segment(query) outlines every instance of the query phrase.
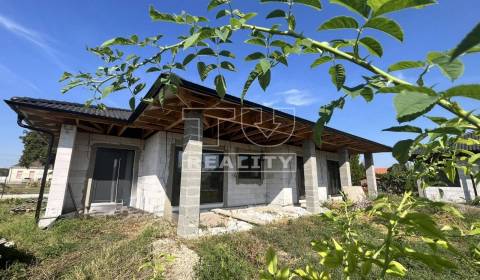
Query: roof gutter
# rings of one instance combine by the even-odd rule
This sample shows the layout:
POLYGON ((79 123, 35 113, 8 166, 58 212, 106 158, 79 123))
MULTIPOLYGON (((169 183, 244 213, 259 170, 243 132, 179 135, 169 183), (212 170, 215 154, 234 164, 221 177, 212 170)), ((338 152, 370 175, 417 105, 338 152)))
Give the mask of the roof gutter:
POLYGON ((48 173, 49 165, 51 161, 52 156, 52 152, 54 137, 53 133, 49 131, 31 126, 23 123, 24 117, 19 114, 17 119, 17 123, 20 127, 39 132, 45 133, 48 137, 48 147, 46 163, 44 167, 39 194, 36 207, 35 214, 35 223, 38 224, 40 217, 41 205, 42 205, 44 193, 46 185, 46 181, 48 173))

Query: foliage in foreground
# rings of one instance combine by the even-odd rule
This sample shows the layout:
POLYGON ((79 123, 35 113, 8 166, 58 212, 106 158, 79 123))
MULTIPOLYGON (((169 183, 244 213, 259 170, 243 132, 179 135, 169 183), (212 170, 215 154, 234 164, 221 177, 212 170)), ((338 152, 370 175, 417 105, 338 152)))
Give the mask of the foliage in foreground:
POLYGON ((458 251, 450 240, 451 236, 466 237, 480 234, 480 223, 473 224, 470 229, 465 231, 453 225, 445 225, 441 227, 430 215, 420 212, 420 208, 435 207, 447 212, 459 218, 463 218, 462 214, 455 208, 442 203, 434 203, 416 199, 409 193, 405 193, 400 203, 393 201, 386 196, 376 199, 368 214, 373 217, 375 224, 383 227, 381 240, 381 244, 373 244, 370 240, 362 239, 356 230, 351 226, 360 213, 350 210, 348 201, 343 203, 343 213, 339 215, 328 211, 321 217, 339 225, 343 231, 340 239, 325 236, 323 240, 312 241, 312 249, 318 253, 320 269, 316 268, 311 264, 307 264, 305 268, 298 268, 292 271, 286 267, 281 268, 278 264, 278 257, 272 249, 268 250, 266 257, 267 269, 261 273, 261 279, 290 279, 295 276, 304 279, 333 279, 332 274, 339 269, 345 279, 357 278, 364 279, 370 279, 374 276, 384 280, 387 276, 403 277, 407 275, 408 268, 402 263, 407 259, 422 263, 434 271, 453 270, 459 268, 451 261, 437 253, 443 251, 464 259, 472 266, 476 266, 480 270, 480 243, 472 250, 470 256, 464 256, 458 251), (404 244, 403 239, 419 239, 431 249, 420 251, 404 244))
POLYGON ((400 195, 408 191, 416 192, 417 188, 416 176, 415 176, 413 168, 409 165, 405 164, 395 164, 388 168, 387 173, 378 175, 378 187, 380 192, 387 193, 396 194, 400 195))

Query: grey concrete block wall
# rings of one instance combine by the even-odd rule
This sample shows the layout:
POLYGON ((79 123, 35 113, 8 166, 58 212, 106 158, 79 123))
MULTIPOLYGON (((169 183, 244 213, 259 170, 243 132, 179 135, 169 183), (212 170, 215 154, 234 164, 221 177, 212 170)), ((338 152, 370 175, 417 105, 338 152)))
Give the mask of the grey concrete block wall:
POLYGON ((184 145, 183 149, 180 188, 179 213, 177 228, 177 234, 181 236, 186 237, 198 234, 200 207, 200 194, 201 180, 203 137, 203 114, 199 111, 189 111, 184 114, 184 132, 183 139, 184 145))
POLYGON ((144 151, 141 156, 140 163, 138 181, 137 185, 135 207, 157 215, 163 215, 166 198, 167 182, 169 175, 169 164, 174 164, 169 161, 171 157, 171 153, 175 153, 171 145, 175 143, 177 137, 170 133, 162 132, 158 132, 146 139, 144 145, 144 151))
POLYGON ((55 162, 52 179, 50 187, 49 196, 44 217, 39 222, 39 227, 48 227, 53 222, 62 214, 65 196, 67 195, 67 187, 75 142, 77 131, 77 127, 70 125, 62 125, 58 144, 56 153, 55 162))
MULTIPOLYGON (((266 185, 266 201, 268 204, 285 206, 286 205, 292 205, 297 199, 297 188, 296 165, 296 155, 290 146, 285 145, 268 149, 265 151, 265 155, 270 156, 282 156, 288 163, 286 169, 281 160, 271 160, 272 168, 265 168, 270 170, 264 174, 266 185)), ((263 164, 267 164, 266 160, 263 164)))
POLYGON ((340 168, 340 178, 341 186, 352 186, 352 183, 350 165, 349 152, 345 147, 338 152, 338 157, 340 168))
POLYGON ((305 187, 306 207, 308 212, 314 213, 318 213, 320 210, 320 202, 318 190, 317 156, 315 143, 311 140, 303 140, 303 150, 304 172, 304 181, 305 187))
POLYGON ((378 194, 377 187, 377 183, 375 170, 373 157, 372 153, 365 153, 364 155, 365 165, 366 175, 366 179, 368 187, 368 193, 369 197, 375 198, 378 194))
POLYGON ((328 180, 327 159, 327 153, 323 151, 316 151, 317 165, 318 188, 319 200, 322 202, 327 201, 328 197, 328 190, 327 192, 328 184, 328 180))

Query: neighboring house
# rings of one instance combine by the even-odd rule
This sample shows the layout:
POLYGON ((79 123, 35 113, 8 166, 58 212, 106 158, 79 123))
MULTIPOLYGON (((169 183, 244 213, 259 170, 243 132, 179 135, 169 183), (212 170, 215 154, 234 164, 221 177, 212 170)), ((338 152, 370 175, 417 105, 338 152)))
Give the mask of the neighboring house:
MULTIPOLYGON (((332 196, 338 195, 340 190, 361 189, 352 186, 350 173, 349 154, 365 154, 370 196, 376 196, 376 184, 372 153, 392 151, 390 147, 329 127, 325 128, 320 147, 312 141, 313 122, 248 101, 241 102, 239 98, 227 95, 221 100, 214 90, 183 80, 177 94, 167 93, 163 106, 142 102, 134 111, 112 108, 104 110, 79 104, 57 101, 17 97, 5 101, 27 124, 52 131, 58 144, 53 174, 45 216, 40 222, 40 226, 48 226, 59 216, 75 209, 89 213, 128 206, 167 217, 178 213, 178 234, 184 236, 193 235, 198 232, 199 212, 201 208, 246 206, 260 204, 291 205, 305 198, 307 211, 318 212, 322 203, 332 196)), ((154 98, 162 87, 159 78, 147 93, 146 98, 154 98)))
MULTIPOLYGON (((28 167, 17 165, 10 167, 8 177, 7 175, 6 183, 11 185, 18 184, 36 183, 40 183, 44 170, 44 166, 38 161, 34 162, 28 167)), ((50 167, 49 172, 47 179, 51 179, 52 169, 50 167)))
POLYGON ((7 168, 0 168, 0 184, 2 184, 6 183, 7 178, 9 173, 9 169, 7 168))
MULTIPOLYGON (((449 181, 443 173, 438 174, 434 181, 438 182, 432 186, 429 186, 422 190, 420 183, 418 186, 419 195, 435 201, 439 201, 463 203, 472 201, 479 194, 475 192, 480 187, 480 182, 477 182, 476 190, 474 187, 474 180, 468 175, 464 173, 462 169, 457 169, 457 176, 454 182, 449 181)), ((458 148, 476 153, 480 153, 480 145, 468 145, 460 144, 458 148)), ((480 137, 472 135, 467 135, 467 138, 473 138, 480 141, 480 137)))

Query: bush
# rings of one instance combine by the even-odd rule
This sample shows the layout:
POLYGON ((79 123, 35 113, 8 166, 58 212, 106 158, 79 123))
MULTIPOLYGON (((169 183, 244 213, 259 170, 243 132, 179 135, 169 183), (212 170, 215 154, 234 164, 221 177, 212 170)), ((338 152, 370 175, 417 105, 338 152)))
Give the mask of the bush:
POLYGON ((378 187, 381 192, 395 194, 402 194, 408 191, 415 193, 417 190, 415 177, 413 169, 405 165, 399 164, 394 164, 389 168, 387 173, 379 176, 379 182, 378 187))

